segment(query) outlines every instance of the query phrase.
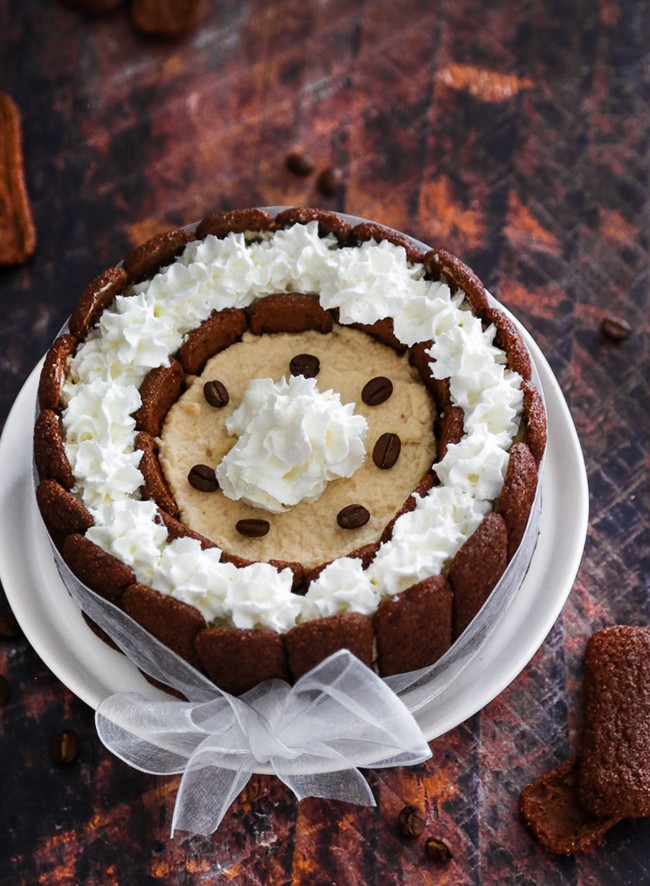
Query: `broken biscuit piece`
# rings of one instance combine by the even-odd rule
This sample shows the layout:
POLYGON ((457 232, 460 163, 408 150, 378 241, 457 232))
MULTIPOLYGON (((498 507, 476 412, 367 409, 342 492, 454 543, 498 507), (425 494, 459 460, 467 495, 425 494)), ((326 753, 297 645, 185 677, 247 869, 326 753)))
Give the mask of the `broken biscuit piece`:
POLYGON ((554 853, 568 855, 581 851, 600 839, 606 831, 619 821, 619 817, 600 817, 585 810, 578 801, 576 788, 578 768, 575 758, 561 763, 537 778, 522 791, 520 798, 520 813, 526 824, 543 847, 554 853))

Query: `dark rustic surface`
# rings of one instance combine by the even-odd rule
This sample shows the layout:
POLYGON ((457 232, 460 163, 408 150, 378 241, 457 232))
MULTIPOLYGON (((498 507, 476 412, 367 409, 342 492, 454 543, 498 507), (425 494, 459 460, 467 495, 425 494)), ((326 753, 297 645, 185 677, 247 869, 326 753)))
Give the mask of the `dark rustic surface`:
POLYGON ((297 804, 278 780, 255 776, 213 838, 168 838, 177 779, 144 776, 110 757, 94 734, 92 712, 51 675, 23 638, 0 639, 0 672, 8 678, 12 695, 0 714, 0 883, 41 884, 239 883, 244 884, 636 884, 650 882, 650 822, 623 821, 590 853, 570 859, 551 857, 536 845, 517 818, 519 789, 574 749, 579 728, 582 654, 590 632, 611 623, 648 624, 648 530, 643 469, 648 434, 647 357, 650 89, 647 61, 649 3, 621 0, 457 1, 227 0, 207 4, 199 28, 177 42, 159 42, 136 34, 125 7, 101 18, 86 16, 52 0, 0 0, 0 88, 14 97, 23 115, 27 178, 40 240, 36 257, 24 268, 0 270, 0 416, 3 420, 30 370, 49 344, 87 280, 152 233, 224 207, 314 203, 371 217, 460 254, 531 330, 560 380, 583 443, 591 490, 591 519, 584 560, 568 603, 544 645, 514 683, 483 711, 432 744, 433 759, 415 768, 368 773, 378 808, 364 809, 311 799, 297 804), (394 825, 400 807, 419 800, 427 809, 427 833, 447 839, 455 858, 446 868, 425 859, 423 841, 398 837, 394 825), (64 767, 51 763, 49 737, 67 727, 80 737, 78 760, 64 767), (627 317, 634 332, 620 345, 602 338, 598 325, 606 312, 627 317), (302 178, 285 169, 285 157, 295 143, 305 147, 317 168, 302 178), (316 176, 330 164, 343 172, 335 195, 319 196, 316 176))

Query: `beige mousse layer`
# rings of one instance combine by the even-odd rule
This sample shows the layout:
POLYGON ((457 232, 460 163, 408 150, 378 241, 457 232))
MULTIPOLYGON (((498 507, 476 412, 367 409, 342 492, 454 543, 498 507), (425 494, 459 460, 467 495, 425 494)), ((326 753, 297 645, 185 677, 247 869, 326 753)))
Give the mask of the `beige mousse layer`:
POLYGON ((333 332, 325 335, 315 332, 255 336, 247 332, 241 340, 209 360, 201 376, 192 378, 188 388, 167 415, 160 441, 160 462, 186 525, 210 539, 226 551, 250 559, 300 561, 308 568, 341 556, 358 547, 378 540, 383 530, 433 462, 436 447, 433 433, 434 407, 430 397, 408 359, 356 329, 335 325, 333 332), (355 409, 368 423, 365 461, 351 478, 333 480, 314 503, 303 502, 279 515, 226 498, 221 490, 210 493, 197 491, 188 481, 188 473, 196 463, 216 467, 238 438, 227 433, 224 423, 240 403, 246 388, 253 378, 271 377, 275 382, 288 375, 291 358, 304 352, 318 356, 321 366, 317 379, 319 391, 330 389, 340 392, 342 403, 355 403, 355 409), (398 433, 402 446, 398 462, 389 470, 378 469, 371 457, 376 439, 385 432, 398 433), (362 403, 361 390, 371 378, 382 375, 393 382, 392 397, 375 407, 362 403), (335 520, 339 511, 349 504, 361 504, 370 511, 370 520, 365 526, 350 530, 341 529, 335 520), (203 395, 204 382, 217 379, 225 384, 230 397, 228 405, 220 409, 209 405, 203 395), (260 538, 245 538, 236 529, 237 520, 259 518, 270 521, 270 533, 260 538))

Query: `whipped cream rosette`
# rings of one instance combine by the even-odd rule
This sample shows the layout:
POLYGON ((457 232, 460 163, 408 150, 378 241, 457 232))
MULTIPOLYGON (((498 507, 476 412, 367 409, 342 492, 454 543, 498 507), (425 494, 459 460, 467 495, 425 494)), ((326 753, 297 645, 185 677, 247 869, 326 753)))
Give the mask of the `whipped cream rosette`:
POLYGON ((238 440, 221 461, 215 472, 220 487, 227 498, 244 500, 253 506, 277 513, 304 500, 313 501, 320 496, 328 482, 336 478, 349 477, 360 467, 365 454, 363 440, 367 431, 367 424, 362 416, 354 414, 353 404, 342 404, 338 393, 331 391, 319 392, 316 379, 290 375, 276 383, 271 378, 257 379, 250 383, 239 406, 225 423, 229 433, 238 435, 238 440))

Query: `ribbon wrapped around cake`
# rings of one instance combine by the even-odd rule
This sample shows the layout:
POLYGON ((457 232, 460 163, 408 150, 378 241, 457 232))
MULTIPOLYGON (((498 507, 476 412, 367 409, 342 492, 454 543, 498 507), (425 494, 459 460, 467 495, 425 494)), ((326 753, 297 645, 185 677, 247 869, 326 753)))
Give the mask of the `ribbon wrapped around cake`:
POLYGON ((223 691, 142 628, 124 612, 80 583, 53 545, 56 564, 64 584, 84 612, 105 631, 130 660, 148 676, 178 690, 187 700, 150 698, 141 693, 119 692, 105 699, 96 710, 96 728, 104 745, 123 761, 144 772, 163 775, 182 774, 171 829, 210 835, 255 771, 274 772, 300 799, 309 795, 374 806, 373 796, 359 769, 414 765, 430 758, 430 749, 414 714, 445 691, 480 652, 498 623, 503 619, 526 574, 537 540, 542 490, 539 486, 524 538, 504 574, 476 617, 457 641, 436 663, 419 671, 382 678, 346 650, 340 650, 299 679, 293 687, 278 679, 263 683, 238 698, 223 691))

